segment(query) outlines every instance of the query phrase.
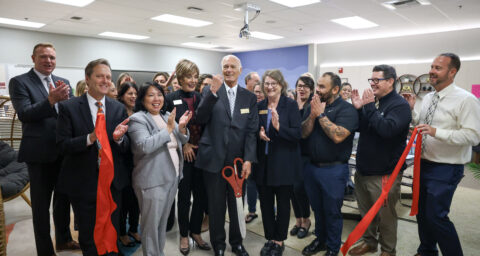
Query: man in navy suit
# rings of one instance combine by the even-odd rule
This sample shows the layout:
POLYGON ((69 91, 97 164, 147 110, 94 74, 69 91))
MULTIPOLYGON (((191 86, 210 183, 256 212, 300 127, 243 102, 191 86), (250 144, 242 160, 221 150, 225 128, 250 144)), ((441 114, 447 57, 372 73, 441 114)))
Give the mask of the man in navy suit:
POLYGON ((224 255, 226 246, 225 241, 226 236, 224 228, 225 222, 226 204, 228 207, 230 220, 229 241, 233 251, 236 255, 249 256, 242 244, 236 207, 236 200, 232 189, 220 172, 225 165, 233 166, 233 161, 237 156, 244 159, 241 175, 247 179, 251 171, 251 163, 256 161, 256 136, 258 129, 258 115, 255 95, 238 85, 238 78, 242 70, 240 61, 236 56, 228 55, 222 59, 222 69, 225 82, 223 84, 220 76, 214 76, 212 86, 203 90, 202 100, 197 110, 197 121, 205 125, 204 131, 200 140, 197 159, 194 166, 204 170, 204 179, 208 197, 210 236, 212 244, 215 250, 215 255, 224 255))
POLYGON ((97 186, 99 173, 98 160, 99 151, 96 143, 95 124, 100 103, 106 119, 106 129, 112 153, 114 164, 114 177, 111 186, 111 193, 117 207, 110 218, 118 233, 119 221, 119 213, 121 198, 121 190, 128 184, 128 176, 124 161, 121 153, 129 149, 129 139, 124 135, 128 128, 126 124, 127 114, 124 105, 115 100, 105 97, 110 87, 111 71, 108 61, 104 59, 99 59, 90 62, 85 69, 86 82, 89 88, 88 92, 81 97, 77 97, 62 103, 59 107, 59 117, 57 123, 57 143, 65 155, 59 177, 59 190, 68 194, 79 226, 79 240, 83 255, 97 255, 97 250, 94 239, 94 230, 96 219, 97 186))
POLYGON ((79 249, 78 243, 72 240, 69 226, 70 220, 70 207, 68 199, 65 195, 58 192, 55 188, 62 158, 55 143, 56 126, 58 103, 73 96, 70 88, 69 81, 65 79, 52 74, 56 66, 56 53, 53 44, 41 43, 34 47, 32 57, 34 67, 29 72, 12 78, 9 83, 9 91, 13 105, 22 124, 22 138, 17 161, 27 163, 30 180, 30 194, 32 206, 32 216, 37 254, 41 256, 50 256, 55 254, 50 234, 50 216, 49 209, 53 191, 55 191, 53 198, 53 218, 55 226, 56 247, 57 251, 73 249, 79 249))

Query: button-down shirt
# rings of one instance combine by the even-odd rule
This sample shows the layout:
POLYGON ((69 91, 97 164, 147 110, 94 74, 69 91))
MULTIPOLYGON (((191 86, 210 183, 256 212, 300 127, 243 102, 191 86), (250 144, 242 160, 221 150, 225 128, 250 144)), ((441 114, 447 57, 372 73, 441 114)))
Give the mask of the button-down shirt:
MULTIPOLYGON (((427 136, 425 143, 425 149, 422 153, 422 158, 428 160, 441 163, 456 164, 465 164, 471 160, 471 147, 480 143, 480 101, 472 94, 452 83, 439 92, 439 101, 432 120, 431 126, 436 128, 436 132, 435 137, 427 136)), ((420 114, 413 111, 413 118, 414 124, 424 123, 426 114, 434 93, 433 91, 423 98, 420 114)))
MULTIPOLYGON (((46 76, 43 74, 34 69, 33 70, 37 75, 40 79, 46 91, 47 95, 49 95, 49 83, 48 85, 45 79, 47 77, 49 77, 52 84, 55 87, 54 81, 53 80, 51 74, 48 76, 46 76)), ((55 103, 54 106, 56 110, 57 114, 58 112, 58 103, 55 103)))

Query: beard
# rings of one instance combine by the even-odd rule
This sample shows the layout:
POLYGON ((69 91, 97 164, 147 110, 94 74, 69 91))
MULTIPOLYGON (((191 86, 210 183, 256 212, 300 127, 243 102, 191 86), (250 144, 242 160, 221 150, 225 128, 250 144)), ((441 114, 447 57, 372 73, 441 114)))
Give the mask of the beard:
POLYGON ((329 102, 334 96, 332 92, 332 89, 329 90, 329 91, 324 94, 318 93, 318 94, 320 97, 320 101, 323 102, 329 102))

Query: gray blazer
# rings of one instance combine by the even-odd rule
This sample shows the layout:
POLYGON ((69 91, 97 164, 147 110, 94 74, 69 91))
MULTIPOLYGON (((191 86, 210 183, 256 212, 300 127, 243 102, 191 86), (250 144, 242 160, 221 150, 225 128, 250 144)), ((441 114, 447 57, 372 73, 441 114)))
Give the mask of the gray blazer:
MULTIPOLYGON (((177 123, 173 132, 175 134, 178 144, 177 152, 179 156, 179 166, 180 174, 178 180, 177 178, 173 163, 166 144, 171 141, 167 129, 159 129, 157 126, 150 113, 144 111, 140 111, 130 116, 128 133, 131 140, 131 146, 134 159, 134 169, 132 175, 132 186, 139 188, 144 189, 179 181, 183 176, 182 172, 184 159, 182 149, 182 144, 185 144, 189 138, 189 133, 187 129, 187 135, 180 134, 177 123)), ((165 115, 161 115, 163 119, 167 122, 170 113, 168 111, 165 115)))

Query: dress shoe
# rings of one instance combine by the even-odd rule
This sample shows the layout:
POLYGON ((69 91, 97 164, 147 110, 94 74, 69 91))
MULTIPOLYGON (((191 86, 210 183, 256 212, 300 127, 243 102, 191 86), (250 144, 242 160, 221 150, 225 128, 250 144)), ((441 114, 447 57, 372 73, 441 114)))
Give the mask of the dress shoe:
POLYGON ((299 226, 295 225, 294 225, 292 229, 290 231, 290 235, 295 236, 297 235, 300 228, 299 226))
POLYGON ((139 234, 137 233, 128 232, 128 236, 130 236, 135 242, 136 243, 141 244, 141 240, 137 239, 135 235, 139 236, 139 234))
POLYGON ((215 250, 215 254, 213 255, 218 256, 224 256, 225 255, 225 251, 220 249, 221 250, 215 250))
POLYGON ((67 242, 62 244, 56 244, 56 250, 57 252, 61 251, 70 250, 80 250, 80 246, 78 242, 72 240, 72 241, 67 242))
POLYGON ((314 240, 302 250, 302 254, 306 256, 314 255, 315 254, 321 251, 327 250, 326 249, 326 247, 324 243, 321 243, 319 239, 317 238, 314 240))
POLYGON ((260 252, 260 255, 262 256, 266 256, 270 255, 270 252, 275 243, 272 241, 270 240, 266 242, 262 248, 260 252))
POLYGON ((327 250, 325 254, 323 255, 326 256, 337 256, 338 254, 338 252, 334 252, 334 251, 327 250))
POLYGON ((209 244, 207 242, 203 241, 201 243, 196 240, 192 234, 190 234, 190 236, 199 249, 204 250, 211 250, 211 248, 209 244))
POLYGON ((180 251, 182 255, 188 255, 190 251, 190 247, 188 239, 188 237, 181 237, 180 240, 179 251, 180 251), (182 247, 182 239, 187 239, 187 247, 182 247))
POLYGON ((367 253, 377 252, 378 249, 376 247, 372 247, 367 244, 366 242, 362 242, 361 244, 355 247, 349 251, 349 255, 355 256, 359 256, 363 255, 367 253))
POLYGON ((119 240, 121 245, 125 247, 135 247, 135 242, 130 240, 129 236, 125 236, 127 235, 123 236, 120 236, 119 240))
POLYGON ((284 244, 280 245, 276 243, 275 242, 270 252, 270 256, 282 256, 283 252, 285 247, 284 244))
POLYGON ((379 255, 382 256, 395 256, 395 254, 390 253, 382 251, 383 252, 379 255))
POLYGON ((310 224, 307 228, 301 227, 299 229, 297 235, 298 238, 301 239, 305 238, 308 234, 309 230, 311 226, 311 222, 310 224))
POLYGON ((246 250, 243 245, 239 244, 241 245, 232 246, 232 251, 235 255, 240 256, 249 256, 248 252, 246 250))

